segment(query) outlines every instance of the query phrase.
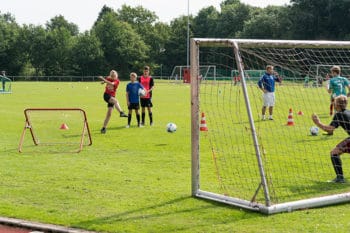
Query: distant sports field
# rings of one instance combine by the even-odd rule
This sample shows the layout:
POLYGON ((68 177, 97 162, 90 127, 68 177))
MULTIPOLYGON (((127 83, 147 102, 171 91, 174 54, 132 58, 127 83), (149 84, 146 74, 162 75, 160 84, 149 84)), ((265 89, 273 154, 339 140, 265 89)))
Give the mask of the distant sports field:
MULTIPOLYGON (((191 197, 190 100, 190 86, 186 84, 177 84, 156 80, 153 101, 154 126, 150 127, 146 115, 146 127, 137 129, 134 115, 129 129, 125 128, 127 118, 122 118, 114 111, 106 133, 101 135, 100 131, 106 112, 106 105, 102 98, 104 87, 97 82, 13 82, 12 87, 13 94, 0 95, 0 143, 0 215, 4 216, 74 227, 101 232, 334 232, 348 232, 350 228, 350 209, 348 204, 268 216, 213 202, 191 197), (47 146, 34 146, 29 133, 26 135, 22 153, 18 153, 17 148, 24 125, 24 108, 81 108, 85 110, 92 135, 92 146, 87 146, 79 153, 67 152, 65 145, 47 146), (177 124, 177 133, 166 133, 165 127, 169 121, 177 124)), ((276 102, 275 122, 265 122, 271 124, 286 123, 288 112, 283 111, 291 106, 279 106, 276 102)), ((116 95, 126 112, 125 87, 128 82, 122 82, 116 95)), ((206 173, 207 180, 216 180, 212 160, 203 160, 203 166, 212 169, 212 178, 206 173)), ((325 166, 331 171, 328 148, 325 148, 325 166)), ((344 154, 344 168, 349 177, 348 160, 344 154)), ((282 87, 276 93, 277 98, 289 98, 283 94, 282 87)), ((309 144, 320 138, 301 137, 309 144)), ((345 135, 340 133, 332 140, 336 142, 345 135)), ((283 141, 287 134, 281 133, 278 142, 283 141)), ((325 114, 321 120, 327 122, 331 119, 325 114)), ((305 106, 296 106, 295 113, 305 106)), ((57 122, 57 131, 60 126, 62 122, 57 122)), ((339 189, 346 189, 347 183, 339 189)), ((328 172, 323 178, 328 179, 328 172)), ((326 102, 329 97, 325 94, 326 102)), ((317 90, 304 90, 312 92, 317 90)))

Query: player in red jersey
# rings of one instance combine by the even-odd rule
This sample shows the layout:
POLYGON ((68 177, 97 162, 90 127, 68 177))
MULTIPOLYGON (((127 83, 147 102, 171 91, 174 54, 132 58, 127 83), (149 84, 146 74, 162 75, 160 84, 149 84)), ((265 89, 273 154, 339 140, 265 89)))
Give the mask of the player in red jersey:
POLYGON ((139 83, 146 89, 147 93, 145 96, 140 98, 142 112, 141 115, 141 125, 143 126, 145 123, 145 108, 147 107, 151 127, 153 124, 153 119, 152 106, 153 108, 152 99, 152 92, 154 88, 154 81, 152 77, 150 75, 150 68, 149 66, 145 66, 143 71, 143 75, 142 76, 138 78, 139 83))
POLYGON ((119 85, 120 82, 118 78, 118 74, 115 70, 111 70, 109 76, 105 78, 101 76, 98 78, 102 80, 102 84, 106 83, 105 91, 103 96, 104 100, 107 104, 108 109, 107 112, 102 129, 101 128, 101 133, 106 133, 106 128, 111 116, 114 106, 120 114, 120 117, 127 117, 127 116, 122 110, 117 99, 115 98, 117 89, 119 85))

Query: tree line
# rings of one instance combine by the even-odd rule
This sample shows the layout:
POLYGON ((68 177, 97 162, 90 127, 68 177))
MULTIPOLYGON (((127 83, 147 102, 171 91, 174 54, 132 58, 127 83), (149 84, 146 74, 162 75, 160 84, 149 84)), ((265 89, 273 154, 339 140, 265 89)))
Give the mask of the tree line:
POLYGON ((38 76, 65 75, 79 75, 83 76, 105 74, 111 69, 115 69, 119 71, 121 77, 128 78, 128 73, 132 71, 140 71, 145 64, 151 66, 153 75, 169 74, 175 65, 185 65, 187 61, 187 29, 189 25, 190 37, 213 38, 283 39, 310 40, 350 40, 350 13, 350 1, 346 0, 331 1, 327 0, 291 0, 289 4, 282 6, 269 6, 265 8, 254 7, 240 2, 240 0, 224 0, 220 5, 220 10, 212 6, 201 9, 196 16, 190 15, 188 24, 187 16, 181 16, 174 19, 169 23, 160 22, 155 13, 140 6, 134 7, 123 5, 120 9, 116 10, 104 5, 90 30, 80 33, 78 26, 68 21, 61 15, 56 16, 48 21, 45 25, 19 25, 10 12, 4 13, 0 12, 0 70, 6 70, 9 75, 33 75, 38 76))

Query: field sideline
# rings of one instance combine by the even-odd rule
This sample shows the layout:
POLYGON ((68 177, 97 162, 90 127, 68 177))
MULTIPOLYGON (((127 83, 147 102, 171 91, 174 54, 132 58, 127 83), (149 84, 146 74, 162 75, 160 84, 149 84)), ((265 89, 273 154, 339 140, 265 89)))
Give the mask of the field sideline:
MULTIPOLYGON (((130 129, 125 128, 127 118, 120 118, 115 110, 105 135, 99 134, 106 112, 106 104, 102 101, 103 86, 98 83, 87 82, 65 83, 51 82, 13 82, 12 87, 13 93, 0 95, 2 105, 0 109, 1 117, 0 126, 1 130, 0 197, 0 215, 4 216, 55 224, 102 232, 328 232, 350 232, 350 210, 348 204, 268 216, 217 203, 191 197, 190 112, 190 85, 176 84, 156 80, 156 87, 153 100, 155 125, 151 128, 148 123, 144 128, 136 128, 134 114, 130 129), (52 148, 34 146, 28 133, 21 155, 16 151, 24 124, 23 109, 37 107, 78 107, 86 111, 94 145, 85 148, 79 153, 68 153, 60 146, 52 148), (177 123, 178 131, 173 134, 165 133, 165 125, 169 122, 177 123)), ((122 82, 117 95, 122 107, 126 111, 125 90, 126 82, 122 82)))

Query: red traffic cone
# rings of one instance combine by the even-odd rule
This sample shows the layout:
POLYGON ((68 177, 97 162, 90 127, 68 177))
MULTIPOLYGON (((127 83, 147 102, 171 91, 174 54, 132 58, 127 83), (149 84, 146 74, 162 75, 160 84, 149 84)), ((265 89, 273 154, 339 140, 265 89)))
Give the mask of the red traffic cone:
POLYGON ((289 110, 289 112, 287 124, 287 126, 294 126, 293 114, 292 109, 291 107, 289 110))
POLYGON ((208 131, 207 124, 206 126, 206 121, 204 113, 202 113, 201 118, 200 127, 200 131, 208 131))
POLYGON ((304 114, 301 110, 300 112, 299 110, 298 115, 304 115, 304 114))
POLYGON ((60 127, 60 129, 64 130, 68 130, 70 128, 64 123, 62 123, 60 127))

